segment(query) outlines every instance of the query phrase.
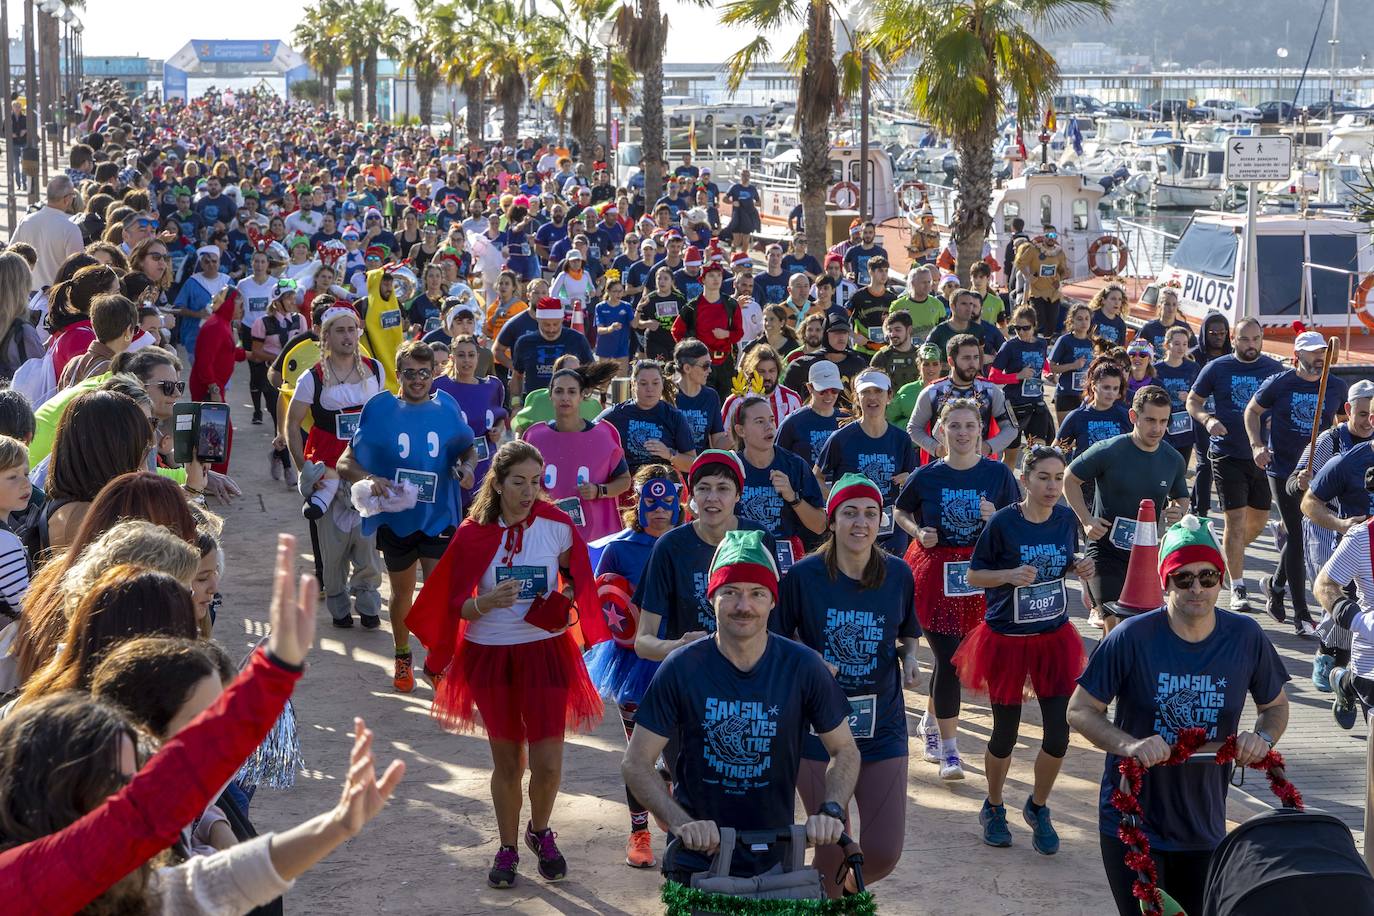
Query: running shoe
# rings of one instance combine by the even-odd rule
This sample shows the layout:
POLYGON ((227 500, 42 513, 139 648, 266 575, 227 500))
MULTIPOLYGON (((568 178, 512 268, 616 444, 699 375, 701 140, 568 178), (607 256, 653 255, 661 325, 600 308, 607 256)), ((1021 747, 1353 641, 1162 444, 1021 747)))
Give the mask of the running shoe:
POLYGON ((979 821, 983 828, 983 840, 986 845, 1003 848, 1012 846, 1012 837, 1007 823, 1005 805, 993 805, 986 798, 979 815, 979 821))
POLYGON ((343 629, 353 628, 354 622, 351 614, 340 618, 331 618, 332 625, 336 628, 343 629))
POLYGON ((1301 638, 1308 639, 1315 639, 1317 635, 1316 625, 1309 615, 1295 616, 1293 623, 1295 634, 1301 638))
POLYGON ((1334 658, 1323 652, 1319 652, 1314 655, 1313 663, 1312 684, 1321 692, 1331 693, 1333 689, 1330 679, 1330 675, 1334 666, 1334 658))
POLYGON ((567 876, 567 863, 556 845, 556 834, 549 827, 536 833, 528 823, 524 837, 526 846, 538 856, 538 871, 545 880, 558 882, 567 876))
POLYGON ((937 763, 941 762, 941 740, 938 727, 931 722, 927 716, 923 716, 920 727, 923 735, 924 743, 923 757, 926 762, 937 763))
POLYGON ((1104 629, 1105 624, 1103 616, 1097 607, 1094 607, 1089 610, 1088 623, 1091 627, 1098 629, 1104 629))
POLYGON ((965 776, 960 755, 955 750, 944 755, 939 773, 941 780, 952 781, 963 780, 965 776))
POLYGON ((382 621, 378 615, 367 615, 359 613, 361 624, 364 629, 373 630, 379 628, 382 621))
POLYGON ((414 690, 415 684, 412 655, 409 651, 395 656, 393 686, 398 692, 409 693, 414 690))
POLYGON ((1269 616, 1280 623, 1285 623, 1287 619, 1285 604, 1285 590, 1274 585, 1272 576, 1265 575, 1260 581, 1261 590, 1265 598, 1265 609, 1269 616))
POLYGON ((1034 849, 1042 855, 1053 855, 1058 852, 1060 844, 1059 837, 1051 822, 1050 810, 1047 805, 1041 806, 1038 812, 1032 810, 1031 805, 1033 800, 1029 795, 1022 810, 1024 820, 1032 829, 1032 844, 1034 849))
POLYGON ((444 674, 433 672, 426 667, 428 666, 422 666, 422 676, 429 684, 432 689, 437 693, 442 681, 444 674))
POLYGON ((1230 610, 1239 613, 1253 613, 1253 609, 1250 604, 1246 587, 1243 583, 1238 582, 1231 585, 1231 593, 1230 610))
POLYGON ((271 478, 275 481, 282 481, 282 466, 277 452, 269 452, 269 465, 271 478))
POLYGON ((289 488, 294 490, 297 486, 298 482, 298 474, 293 464, 289 460, 283 467, 285 482, 289 488))
POLYGON ((253 411, 251 421, 252 425, 262 425, 263 421, 263 412, 259 409, 253 411))
POLYGON ((493 865, 488 874, 488 884, 494 888, 508 888, 514 885, 516 878, 516 871, 519 861, 519 855, 515 846, 501 846, 496 853, 493 865))
POLYGON ((1350 730, 1356 722, 1357 716, 1352 672, 1343 667, 1335 667, 1330 674, 1330 680, 1333 691, 1332 714, 1341 729, 1350 730))
POLYGON ((652 868, 657 864, 652 848, 652 839, 648 829, 631 831, 627 841, 625 862, 628 867, 644 869, 652 868))

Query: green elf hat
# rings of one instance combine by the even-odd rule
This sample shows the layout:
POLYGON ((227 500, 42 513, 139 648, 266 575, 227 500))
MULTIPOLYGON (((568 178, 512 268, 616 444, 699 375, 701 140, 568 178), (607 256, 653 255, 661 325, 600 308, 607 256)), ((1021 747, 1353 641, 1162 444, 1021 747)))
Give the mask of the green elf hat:
POLYGON ((764 531, 756 530, 734 530, 726 533, 716 550, 712 560, 707 592, 708 598, 720 587, 733 583, 748 583, 768 588, 775 602, 777 601, 779 572, 774 558, 763 542, 764 531))
POLYGON ((1198 562, 1212 563, 1220 572, 1225 573, 1224 557, 1208 521, 1189 513, 1164 533, 1159 545, 1159 573, 1162 585, 1166 583, 1170 573, 1185 565, 1198 562))
POLYGON ((707 449, 702 451, 692 464, 688 475, 689 487, 695 485, 701 472, 706 468, 716 465, 722 465, 730 471, 737 485, 737 489, 742 491, 745 475, 744 467, 741 459, 733 452, 721 449, 707 449))
POLYGON ((846 501, 859 498, 871 498, 881 506, 883 502, 883 494, 867 475, 850 472, 843 475, 836 483, 826 504, 827 520, 832 520, 841 505, 846 501))

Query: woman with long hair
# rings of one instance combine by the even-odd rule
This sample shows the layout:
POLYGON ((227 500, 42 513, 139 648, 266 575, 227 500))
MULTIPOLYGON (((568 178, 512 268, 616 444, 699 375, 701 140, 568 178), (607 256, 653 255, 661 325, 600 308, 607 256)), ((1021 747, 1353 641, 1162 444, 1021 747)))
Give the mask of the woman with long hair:
POLYGON ((26 260, 15 252, 0 252, 0 378, 12 378, 14 373, 27 359, 41 357, 43 353, 43 343, 29 320, 29 302, 32 273, 26 260))
POLYGON ((1107 341, 1118 346, 1123 346, 1127 340, 1128 330, 1122 314, 1126 306, 1127 298, 1126 290, 1121 284, 1113 282, 1105 285, 1095 293, 1089 304, 1092 314, 1090 326, 1090 336, 1107 341))
MULTIPOLYGON (((646 568, 650 553, 657 539, 679 523, 684 513, 674 471, 666 464, 651 464, 641 467, 634 477, 635 504, 622 510, 621 517, 625 527, 618 533, 593 544, 593 551, 599 547, 595 568, 603 609, 609 604, 616 611, 605 616, 612 638, 590 649, 585 656, 589 676, 603 697, 616 703, 627 740, 632 736, 637 706, 660 662, 639 657, 633 649, 638 620, 638 609, 631 599, 646 568)), ((626 787, 631 829, 626 846, 626 865, 637 868, 651 868, 656 864, 648 830, 648 811, 626 787)))
POLYGON ((712 447, 723 448, 728 446, 729 440, 724 427, 719 393, 708 385, 711 367, 709 352, 704 343, 689 337, 677 344, 672 353, 672 364, 675 370, 673 405, 686 417, 693 436, 694 447, 698 453, 712 447))
POLYGON ((1121 402, 1121 396, 1127 384, 1127 375, 1115 361, 1108 357, 1099 357, 1090 364, 1085 381, 1084 400, 1081 405, 1068 413, 1060 424, 1056 436, 1056 442, 1061 448, 1070 449, 1068 456, 1071 461, 1096 442, 1131 431, 1132 426, 1127 409, 1121 402))
POLYGON ((939 765, 942 780, 964 779, 963 762, 956 743, 961 699, 959 681, 952 660, 965 636, 978 625, 987 610, 982 592, 967 585, 967 568, 977 537, 994 512, 1016 501, 1020 494, 1012 471, 1006 464, 981 456, 981 415, 978 401, 960 398, 947 401, 941 409, 935 433, 945 447, 945 458, 932 461, 914 471, 896 499, 895 522, 913 538, 904 556, 916 584, 915 610, 934 657, 929 686, 929 703, 921 721, 925 760, 939 765))
POLYGON ((122 282, 123 294, 138 305, 149 305, 164 309, 168 306, 167 294, 173 283, 173 271, 169 248, 159 236, 151 236, 136 245, 129 254, 129 272, 124 275, 122 282))
POLYGON ((1085 304, 1079 303, 1070 308, 1067 316, 1068 330, 1055 341, 1049 355, 1051 371, 1058 376, 1054 401, 1056 424, 1062 424, 1069 412, 1081 405, 1085 394, 1087 370, 1095 355, 1095 349, 1091 335, 1092 310, 1085 304))
POLYGON ((784 359, 800 346, 789 309, 780 304, 772 304, 763 308, 763 322, 762 333, 741 345, 741 352, 746 353, 760 345, 765 344, 784 359))
POLYGON ((554 418, 548 422, 534 424, 524 431, 522 438, 539 450, 544 460, 544 488, 556 506, 569 514, 585 540, 590 541, 612 534, 618 529, 617 500, 631 487, 631 478, 618 433, 610 424, 587 421, 579 414, 585 391, 605 384, 619 371, 615 361, 600 360, 583 367, 563 369, 554 373, 548 389, 554 409, 554 418))
POLYGON ((129 264, 127 256, 119 247, 103 241, 96 241, 87 245, 84 250, 99 262, 114 269, 122 275, 128 274, 129 264))
POLYGON ((493 375, 478 376, 479 346, 477 339, 471 335, 460 335, 451 341, 447 371, 435 378, 433 388, 442 390, 454 397, 472 429, 479 459, 474 471, 474 488, 463 491, 463 505, 470 505, 472 499, 490 467, 490 456, 498 445, 503 427, 508 423, 509 415, 505 405, 505 389, 500 379, 493 375))
POLYGON ((1126 403, 1131 403, 1136 391, 1150 385, 1157 385, 1154 362, 1154 349, 1148 340, 1138 338, 1125 347, 1130 362, 1127 378, 1126 403))
POLYGON ((433 713, 443 726, 465 732, 481 721, 487 733, 493 761, 491 788, 501 843, 487 880, 492 887, 511 887, 516 879, 522 780, 529 760, 531 816, 523 832, 524 844, 537 855, 540 874, 548 881, 565 877, 568 869, 549 824, 561 780, 564 737, 569 730, 583 731, 597 724, 605 706, 588 678, 572 629, 580 628, 583 644, 592 645, 608 638, 585 542, 568 516, 541 497, 545 462, 536 448, 522 441, 503 444, 464 521, 432 576, 427 579, 407 619, 413 634, 429 649, 425 672, 433 680, 438 675, 433 713))
POLYGON ((1028 449, 1022 469, 1023 499, 996 512, 977 539, 966 580, 971 587, 986 591, 987 611, 984 619, 966 638, 953 659, 964 687, 990 696, 993 722, 984 762, 988 793, 979 816, 985 844, 999 848, 1012 845, 1002 793, 1018 737, 1022 703, 1031 690, 1038 699, 1043 721, 1042 745, 1035 762, 1033 790, 1022 807, 1023 817, 1032 830, 1032 843, 1037 852, 1050 856, 1059 850, 1059 839, 1051 821, 1048 800, 1069 744, 1067 704, 1086 661, 1083 642, 1069 617, 1065 578, 1070 572, 1087 581, 1095 572, 1091 558, 1078 559, 1079 524, 1072 510, 1060 502, 1067 465, 1063 454, 1051 446, 1028 449))
POLYGON ((1003 460, 1008 467, 1015 467, 1022 444, 1047 443, 1053 438, 1055 424, 1044 401, 1042 376, 1048 361, 1048 343, 1036 333, 1036 314, 1033 306, 1024 305, 1017 308, 1011 316, 1012 336, 1002 344, 989 368, 989 380, 1002 385, 1006 400, 1016 419, 1017 435, 1004 451, 1003 460))
POLYGON ((1161 360, 1165 358, 1167 344, 1166 337, 1173 328, 1180 328, 1186 333, 1189 349, 1196 344, 1196 337, 1191 328, 1181 316, 1177 288, 1165 286, 1159 289, 1157 308, 1157 317, 1145 323, 1137 333, 1134 339, 1149 341, 1154 351, 1154 360, 1161 360))
POLYGON ((665 461, 681 472, 689 471, 697 455, 691 429, 686 418, 671 402, 673 394, 672 384, 659 362, 642 359, 636 361, 630 369, 635 396, 606 409, 598 418, 611 424, 619 432, 629 469, 633 472, 645 464, 665 461))
POLYGON ((95 264, 77 270, 71 279, 55 283, 49 290, 46 326, 51 335, 48 345, 52 350, 55 376, 59 378, 68 361, 83 354, 96 337, 89 318, 90 305, 97 296, 121 292, 120 277, 114 269, 103 265, 95 264))
MULTIPOLYGON (((891 873, 901 857, 905 828, 908 761, 904 689, 916 688, 918 673, 916 653, 921 633, 913 603, 913 578, 905 563, 877 546, 884 495, 866 475, 849 473, 837 480, 825 508, 829 534, 819 551, 797 562, 781 581, 775 630, 820 652, 852 705, 851 727, 862 758, 854 795, 862 828, 865 879, 871 883, 891 873), (863 645, 872 639, 873 651, 862 651, 853 640, 854 633, 863 645)), ((817 811, 827 799, 825 782, 830 758, 815 734, 804 737, 797 788, 807 811, 817 811)), ((858 890, 851 878, 837 885, 843 852, 834 845, 816 848, 815 864, 831 897, 858 890)))

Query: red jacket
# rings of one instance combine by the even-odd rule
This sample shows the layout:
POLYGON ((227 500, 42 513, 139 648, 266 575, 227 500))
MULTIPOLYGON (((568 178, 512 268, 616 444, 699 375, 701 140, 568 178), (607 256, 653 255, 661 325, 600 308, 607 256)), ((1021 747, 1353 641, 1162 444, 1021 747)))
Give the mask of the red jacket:
POLYGON ((707 301, 703 293, 694 304, 695 318, 694 325, 690 327, 681 314, 674 320, 672 333, 675 340, 680 341, 687 337, 695 337, 707 345, 713 363, 721 363, 733 352, 733 348, 743 337, 742 311, 734 300, 724 296, 716 302, 707 301), (722 329, 728 332, 726 337, 720 338, 713 333, 715 329, 722 329))
POLYGON ((235 363, 246 360, 246 352, 239 344, 235 331, 234 309, 239 294, 232 290, 212 315, 203 324, 197 337, 193 364, 188 386, 193 400, 200 401, 208 400, 207 393, 210 385, 218 385, 220 397, 215 400, 223 400, 225 389, 232 375, 235 363))
POLYGON ((61 831, 0 853, 0 899, 11 916, 26 914, 68 914, 80 910, 151 857, 174 844, 184 826, 197 818, 267 735, 279 716, 302 672, 291 671, 258 650, 247 667, 214 704, 163 746, 126 787, 61 831))

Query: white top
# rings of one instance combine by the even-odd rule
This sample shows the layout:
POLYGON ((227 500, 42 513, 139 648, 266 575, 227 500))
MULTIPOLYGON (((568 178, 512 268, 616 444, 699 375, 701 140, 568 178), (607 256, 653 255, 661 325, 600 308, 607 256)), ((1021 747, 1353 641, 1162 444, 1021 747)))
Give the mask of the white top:
MULTIPOLYGON (((544 518, 536 518, 524 532, 522 546, 507 565, 504 543, 504 531, 496 554, 480 579, 477 593, 484 594, 497 587, 496 569, 506 565, 544 567, 549 591, 557 588, 560 555, 572 546, 572 529, 567 525, 544 518)), ((512 607, 493 609, 477 619, 468 622, 464 638, 475 643, 485 645, 517 645, 546 639, 559 635, 525 622, 524 617, 532 603, 532 599, 518 599, 512 607)), ((505 521, 499 521, 501 528, 506 529, 505 521)))
POLYGON ((16 535, 8 529, 0 529, 0 596, 16 613, 20 610, 22 601, 29 585, 29 578, 27 554, 25 547, 16 535))
MULTIPOLYGON (((373 372, 365 364, 361 367, 365 377, 362 382, 355 382, 327 385, 321 394, 320 402, 322 407, 327 410, 336 411, 365 404, 372 396, 380 392, 381 386, 373 372)), ((315 378, 313 372, 307 371, 298 376, 291 400, 309 405, 313 402, 315 391, 315 378)))
POLYGON ((1345 586, 1352 581, 1356 583, 1360 611, 1352 622, 1351 668, 1357 676, 1374 677, 1374 573, 1371 569, 1369 546, 1369 528, 1363 524, 1351 528, 1340 540, 1323 569, 1324 573, 1338 585, 1345 586))
POLYGON ((251 275, 239 280, 235 286, 244 301, 244 308, 241 324, 246 327, 251 327, 254 322, 265 315, 272 296, 276 289, 277 279, 269 274, 267 280, 260 284, 254 280, 251 275))
POLYGON ((46 206, 23 218, 13 232, 11 242, 23 242, 33 246, 37 254, 37 260, 32 272, 32 284, 35 291, 51 285, 61 265, 69 255, 82 251, 84 246, 80 229, 71 221, 69 216, 56 208, 46 206))
POLYGON ((283 880, 271 860, 271 833, 265 833, 208 856, 194 856, 180 865, 155 869, 150 884, 157 901, 155 912, 172 916, 234 916, 266 904, 290 890, 295 882, 283 880))
POLYGON ((748 297, 739 302, 741 313, 743 340, 750 340, 758 336, 763 331, 763 311, 761 305, 752 297, 748 297))

